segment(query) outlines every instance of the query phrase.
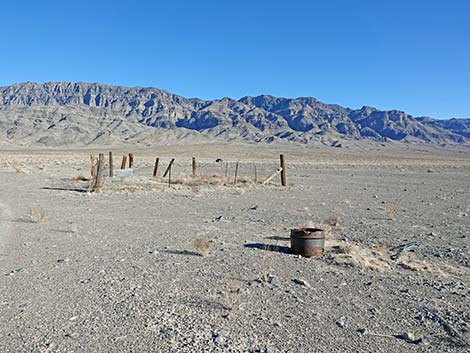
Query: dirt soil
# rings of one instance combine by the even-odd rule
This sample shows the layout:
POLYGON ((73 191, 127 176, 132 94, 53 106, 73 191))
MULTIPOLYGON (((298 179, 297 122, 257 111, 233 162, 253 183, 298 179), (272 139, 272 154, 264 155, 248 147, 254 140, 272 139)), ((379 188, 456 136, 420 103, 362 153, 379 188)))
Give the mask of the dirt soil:
MULTIPOLYGON (((217 145, 172 146, 134 151, 134 177, 105 178, 102 193, 87 192, 92 150, 0 150, 0 288, 0 352, 391 352, 470 352, 470 153, 401 149, 353 151, 229 144, 217 145), (304 258, 290 253, 290 229, 311 222, 330 223, 332 230, 327 236, 324 257, 304 258), (279 175, 266 185, 259 184, 277 169, 281 151, 286 156, 288 187, 279 186, 279 175), (161 175, 171 158, 175 158, 171 187, 161 175), (159 178, 151 178, 155 158, 160 157, 159 178), (191 178, 191 156, 197 156, 197 177, 191 178), (233 184, 235 162, 240 160, 237 185, 233 184), (254 167, 258 183, 254 183, 254 167)), ((113 148, 115 169, 127 150, 113 148)))

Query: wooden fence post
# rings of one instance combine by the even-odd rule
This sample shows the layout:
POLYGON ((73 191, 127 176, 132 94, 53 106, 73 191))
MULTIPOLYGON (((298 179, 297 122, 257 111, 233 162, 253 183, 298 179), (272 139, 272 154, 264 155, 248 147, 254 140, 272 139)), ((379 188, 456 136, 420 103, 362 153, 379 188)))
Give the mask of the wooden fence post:
POLYGON ((125 154, 122 158, 121 168, 122 170, 126 169, 127 157, 125 154))
POLYGON ((113 157, 112 151, 109 151, 109 177, 111 177, 111 179, 114 175, 113 157))
POLYGON ((192 157, 192 176, 195 177, 196 175, 196 161, 195 157, 192 157))
POLYGON ((237 160, 235 168, 234 185, 235 184, 237 183, 237 179, 238 171, 239 163, 237 160))
POLYGON ((254 183, 257 184, 257 169, 255 164, 254 169, 254 183))
POLYGON ((157 175, 159 162, 159 158, 156 158, 155 164, 153 172, 153 177, 156 177, 157 175))
POLYGON ((280 159, 281 177, 281 184, 282 186, 286 186, 286 173, 285 162, 284 155, 282 154, 280 155, 280 159))
POLYGON ((100 153, 96 170, 96 174, 93 180, 92 189, 91 187, 91 192, 97 192, 101 191, 102 185, 102 175, 104 164, 104 154, 100 153))
POLYGON ((91 169, 91 177, 94 177, 95 173, 95 159, 93 154, 90 155, 91 169))
POLYGON ((133 155, 132 153, 129 153, 129 169, 131 169, 133 165, 134 160, 133 155))
POLYGON ((164 174, 163 173, 163 177, 164 179, 170 170, 173 163, 175 159, 174 158, 172 159, 171 160, 164 174))

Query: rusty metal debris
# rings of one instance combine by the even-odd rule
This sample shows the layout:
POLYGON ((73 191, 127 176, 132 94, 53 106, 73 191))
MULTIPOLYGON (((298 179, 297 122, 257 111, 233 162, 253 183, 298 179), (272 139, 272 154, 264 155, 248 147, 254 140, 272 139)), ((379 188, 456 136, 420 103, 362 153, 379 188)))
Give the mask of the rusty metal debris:
POLYGON ((324 230, 319 228, 297 228, 291 230, 291 249, 292 253, 306 257, 319 256, 323 255, 325 238, 324 230))

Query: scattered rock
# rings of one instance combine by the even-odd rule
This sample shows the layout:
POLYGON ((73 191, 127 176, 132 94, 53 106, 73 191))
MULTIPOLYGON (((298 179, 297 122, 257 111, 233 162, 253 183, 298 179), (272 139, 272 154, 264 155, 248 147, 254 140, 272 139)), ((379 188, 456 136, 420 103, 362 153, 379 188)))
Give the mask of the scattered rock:
POLYGON ((343 328, 347 327, 346 318, 344 317, 339 318, 336 322, 336 325, 341 328, 343 328))
POLYGON ((361 335, 365 335, 369 333, 367 328, 361 328, 356 331, 361 335))
POLYGON ((424 337, 420 338, 414 343, 421 345, 427 346, 431 344, 430 340, 428 338, 424 337))
POLYGON ((406 341, 409 342, 414 342, 416 339, 415 334, 409 331, 405 331, 400 337, 406 341))
POLYGON ((305 280, 296 278, 291 281, 294 283, 300 285, 305 286, 309 288, 310 288, 310 284, 305 280))

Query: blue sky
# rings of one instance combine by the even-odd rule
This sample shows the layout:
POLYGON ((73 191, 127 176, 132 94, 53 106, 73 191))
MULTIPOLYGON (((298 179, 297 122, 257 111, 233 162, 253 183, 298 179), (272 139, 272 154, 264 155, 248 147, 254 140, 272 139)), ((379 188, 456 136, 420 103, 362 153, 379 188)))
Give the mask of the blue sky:
POLYGON ((439 118, 470 117, 470 1, 462 0, 435 1, 411 0, 380 1, 376 0, 281 1, 255 0, 228 1, 220 0, 180 1, 99 0, 91 1, 18 1, 2 2, 0 9, 1 36, 0 67, 0 85, 29 81, 86 81, 133 86, 155 86, 187 97, 218 98, 226 96, 237 98, 247 95, 269 94, 288 97, 313 96, 327 103, 336 103, 354 108, 369 105, 384 109, 400 109, 417 116, 426 115, 439 118))

